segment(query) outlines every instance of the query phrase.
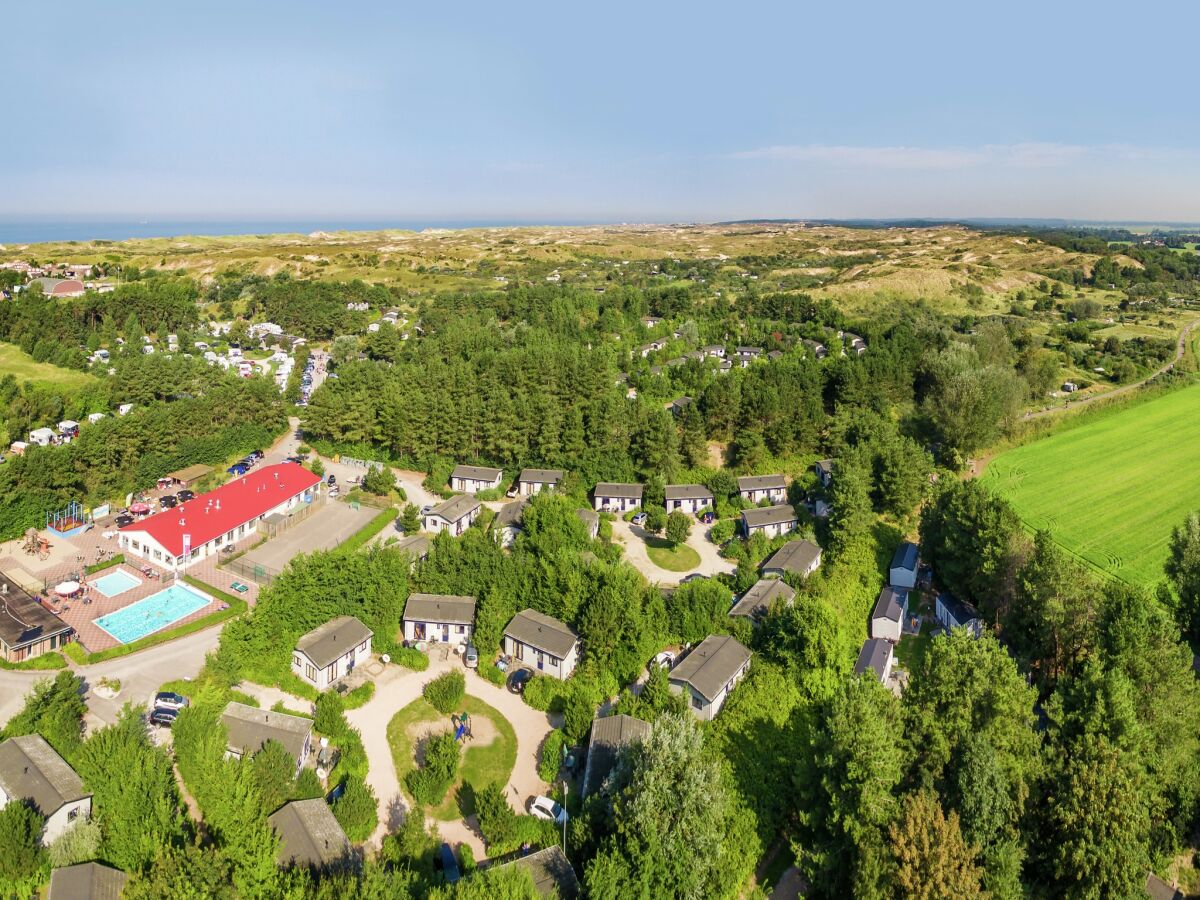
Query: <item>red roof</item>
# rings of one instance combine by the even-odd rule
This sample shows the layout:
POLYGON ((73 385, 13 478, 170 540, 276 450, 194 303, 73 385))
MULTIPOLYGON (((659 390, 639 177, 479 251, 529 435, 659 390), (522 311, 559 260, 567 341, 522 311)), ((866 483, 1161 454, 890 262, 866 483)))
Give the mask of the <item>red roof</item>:
POLYGON ((183 556, 183 534, 191 534, 190 547, 197 548, 280 505, 289 499, 320 483, 321 478, 296 463, 281 463, 256 469, 209 492, 122 528, 121 532, 145 532, 173 556, 183 556))

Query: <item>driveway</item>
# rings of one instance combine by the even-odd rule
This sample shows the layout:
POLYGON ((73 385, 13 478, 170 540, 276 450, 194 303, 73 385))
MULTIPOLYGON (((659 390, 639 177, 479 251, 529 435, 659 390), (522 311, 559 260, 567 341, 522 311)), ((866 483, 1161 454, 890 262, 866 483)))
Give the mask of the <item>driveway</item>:
MULTIPOLYGON (((222 627, 215 626, 199 632, 119 658, 87 666, 70 666, 71 670, 83 677, 86 685, 94 682, 102 676, 121 680, 121 691, 117 697, 110 700, 99 697, 89 690, 85 697, 93 726, 96 722, 107 724, 114 723, 120 710, 128 701, 138 705, 148 705, 154 693, 161 684, 170 680, 196 677, 203 665, 206 654, 216 648, 222 627)), ((37 681, 55 677, 56 671, 22 671, 0 670, 0 725, 4 724, 21 710, 26 694, 37 681)))
MULTIPOLYGON (((377 848, 387 832, 397 827, 406 808, 386 735, 387 725, 396 713, 420 697, 423 685, 449 669, 462 669, 460 657, 452 656, 446 661, 432 659, 428 671, 418 673, 395 665, 388 667, 376 681, 376 691, 370 702, 345 714, 351 725, 360 731, 369 764, 368 780, 379 801, 380 823, 369 843, 377 848)), ((547 714, 528 707, 522 699, 468 671, 466 675, 466 692, 496 708, 512 724, 517 737, 517 757, 507 793, 511 805, 521 813, 529 797, 545 792, 547 787, 537 774, 537 753, 542 742, 553 726, 547 714)), ((442 822, 429 819, 431 826, 435 823, 443 838, 453 843, 469 843, 480 861, 486 856, 480 837, 464 821, 442 822)))
POLYGON ((648 534, 642 527, 632 525, 618 518, 613 523, 613 539, 622 545, 627 560, 652 583, 664 585, 676 585, 689 574, 697 573, 708 576, 733 572, 736 567, 735 563, 720 556, 719 547, 708 539, 709 527, 696 522, 686 543, 699 554, 700 562, 695 568, 686 572, 673 572, 658 567, 649 558, 645 541, 648 534))

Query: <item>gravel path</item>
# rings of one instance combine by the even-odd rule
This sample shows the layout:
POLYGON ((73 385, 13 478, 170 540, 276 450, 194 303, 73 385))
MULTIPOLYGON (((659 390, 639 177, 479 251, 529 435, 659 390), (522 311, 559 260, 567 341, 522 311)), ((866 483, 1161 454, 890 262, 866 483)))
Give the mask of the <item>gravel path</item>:
MULTIPOLYGON (((373 699, 360 708, 346 712, 348 720, 361 734, 369 765, 368 781, 377 796, 380 806, 380 823, 369 843, 377 848, 387 832, 397 827, 406 808, 387 739, 387 725, 396 713, 420 697, 423 685, 448 669, 461 668, 461 658, 453 655, 446 661, 433 659, 427 671, 418 673, 396 666, 389 666, 377 680, 373 699)), ((517 737, 517 757, 507 794, 514 809, 522 811, 528 798, 546 791, 547 787, 537 774, 537 756, 540 745, 553 726, 548 715, 528 707, 520 697, 491 684, 472 672, 466 672, 466 692, 496 708, 512 724, 517 737)), ((437 827, 443 838, 453 844, 469 843, 479 860, 485 857, 482 840, 464 821, 437 822, 431 818, 428 823, 437 827)))
POLYGON ((613 539, 623 547, 626 560, 647 578, 649 582, 665 585, 674 585, 689 574, 696 573, 708 576, 732 572, 736 567, 734 563, 720 556, 719 547, 708 539, 709 528, 697 522, 686 543, 700 555, 700 564, 688 572, 672 572, 658 567, 649 558, 645 541, 647 533, 640 527, 618 519, 613 521, 613 539))

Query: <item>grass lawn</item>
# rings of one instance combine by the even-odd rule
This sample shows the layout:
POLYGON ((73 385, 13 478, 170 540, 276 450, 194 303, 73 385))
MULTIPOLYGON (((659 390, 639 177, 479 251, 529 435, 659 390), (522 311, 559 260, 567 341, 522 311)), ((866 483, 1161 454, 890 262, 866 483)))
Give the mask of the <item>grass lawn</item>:
POLYGON ((895 658, 902 667, 912 675, 919 672, 933 636, 936 623, 931 616, 927 616, 923 619, 920 635, 905 634, 895 648, 895 658))
POLYGON ((27 380, 39 383, 69 387, 81 387, 95 380, 94 376, 77 370, 63 368, 46 363, 39 363, 14 344, 0 342, 0 376, 12 373, 19 384, 27 380))
POLYGON ((646 539, 647 553, 651 561, 660 568, 675 572, 685 572, 693 569, 700 564, 699 554, 685 543, 673 548, 665 539, 650 536, 646 539))
MULTIPOLYGON (((468 694, 461 705, 473 719, 487 718, 495 728, 496 738, 487 745, 467 743, 459 771, 459 779, 451 788, 443 802, 431 810, 432 816, 443 821, 452 821, 474 813, 474 788, 497 782, 507 786, 516 760, 517 742, 513 727, 498 710, 468 694)), ((423 699, 418 699, 398 712, 387 725, 387 735, 397 775, 403 789, 405 775, 415 767, 414 747, 406 732, 413 724, 448 719, 423 699)))
POLYGON ((1057 542, 1094 566, 1134 585, 1152 585, 1162 578, 1170 530, 1200 506, 1200 468, 1193 463, 1200 434, 1200 385, 1194 385, 1112 413, 998 455, 985 470, 985 483, 1010 501, 1029 530, 1049 530, 1057 542))

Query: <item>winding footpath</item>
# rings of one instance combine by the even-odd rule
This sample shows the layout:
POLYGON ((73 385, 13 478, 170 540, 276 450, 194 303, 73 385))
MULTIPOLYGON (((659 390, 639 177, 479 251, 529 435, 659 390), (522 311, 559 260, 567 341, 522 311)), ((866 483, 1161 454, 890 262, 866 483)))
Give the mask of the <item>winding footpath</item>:
MULTIPOLYGON (((450 669, 462 670, 461 657, 451 655, 446 661, 432 659, 428 671, 416 672, 394 665, 390 666, 375 680, 376 688, 373 698, 361 707, 346 713, 349 723, 360 732, 369 765, 367 780, 376 795, 379 805, 379 825, 369 841, 377 849, 384 836, 399 825, 407 807, 396 772, 387 735, 387 725, 399 711, 421 697, 423 685, 450 669)), ((517 738, 517 755, 507 792, 510 803, 516 810, 523 811, 525 802, 534 795, 544 793, 547 787, 537 773, 538 750, 553 726, 549 716, 526 705, 521 697, 491 684, 475 673, 467 671, 466 692, 498 710, 512 725, 517 738)), ((487 856, 478 834, 463 820, 447 822, 431 819, 427 822, 436 825, 443 839, 453 843, 469 843, 479 860, 487 856)))

